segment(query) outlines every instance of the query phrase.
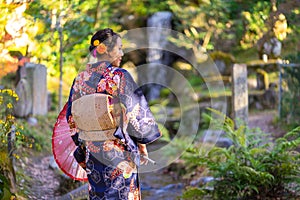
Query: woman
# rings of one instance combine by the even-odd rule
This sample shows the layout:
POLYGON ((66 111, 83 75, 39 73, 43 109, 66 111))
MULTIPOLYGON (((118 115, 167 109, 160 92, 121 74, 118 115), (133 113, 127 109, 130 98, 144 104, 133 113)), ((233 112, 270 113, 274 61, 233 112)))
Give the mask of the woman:
POLYGON ((74 81, 71 89, 68 103, 67 120, 72 131, 72 139, 78 147, 74 153, 74 156, 79 164, 87 171, 89 184, 89 195, 90 199, 106 199, 110 200, 121 199, 140 199, 140 192, 137 169, 140 164, 146 164, 148 154, 145 144, 158 139, 161 135, 147 104, 142 92, 137 86, 130 75, 126 70, 119 68, 123 55, 121 38, 118 34, 107 28, 97 32, 91 37, 90 53, 97 61, 87 65, 86 70, 78 74, 74 81))

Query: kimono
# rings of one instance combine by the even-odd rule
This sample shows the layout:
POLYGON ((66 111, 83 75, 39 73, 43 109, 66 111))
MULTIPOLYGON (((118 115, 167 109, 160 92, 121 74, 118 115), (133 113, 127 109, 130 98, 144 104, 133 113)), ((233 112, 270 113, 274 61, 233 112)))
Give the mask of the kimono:
POLYGON ((89 198, 93 200, 98 199, 114 200, 119 199, 137 200, 141 198, 138 176, 138 170, 140 159, 140 155, 138 147, 139 144, 146 144, 152 142, 161 136, 160 132, 143 94, 130 75, 125 69, 115 68, 105 61, 92 64, 88 64, 87 69, 79 74, 74 80, 70 93, 68 101, 67 120, 71 130, 71 136, 73 140, 78 147, 74 152, 74 156, 79 164, 87 171, 89 186, 89 198), (72 103, 83 96, 97 93, 101 93, 111 95, 114 102, 119 104, 121 109, 119 125, 111 136, 105 140, 95 141, 91 140, 87 141, 80 138, 80 132, 72 115, 72 103))

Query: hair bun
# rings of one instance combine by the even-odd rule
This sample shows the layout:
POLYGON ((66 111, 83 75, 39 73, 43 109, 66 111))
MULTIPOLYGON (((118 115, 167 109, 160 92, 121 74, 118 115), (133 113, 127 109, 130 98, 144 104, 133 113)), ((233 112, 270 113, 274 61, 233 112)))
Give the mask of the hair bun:
POLYGON ((117 37, 121 37, 111 29, 110 28, 106 28, 101 30, 100 30, 95 33, 92 37, 90 43, 89 51, 91 52, 92 50, 101 43, 105 44, 108 48, 108 50, 110 50, 115 46, 116 40, 117 37), (99 41, 95 43, 94 43, 97 39, 99 41), (98 45, 94 45, 97 43, 98 45))

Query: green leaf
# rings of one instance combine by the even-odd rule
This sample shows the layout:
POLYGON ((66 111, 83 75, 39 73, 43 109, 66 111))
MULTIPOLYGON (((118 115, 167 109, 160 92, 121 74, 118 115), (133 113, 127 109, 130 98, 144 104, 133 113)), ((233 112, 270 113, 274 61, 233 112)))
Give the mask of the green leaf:
POLYGON ((241 126, 233 133, 237 138, 239 146, 240 144, 242 147, 246 147, 247 146, 246 141, 245 126, 241 126))
POLYGON ((214 147, 213 149, 209 151, 208 156, 211 157, 217 156, 220 157, 218 156, 223 155, 227 158, 231 157, 230 156, 227 150, 228 149, 218 147, 214 147))
POLYGON ((253 190, 258 194, 259 194, 259 191, 257 187, 253 185, 250 185, 249 188, 253 190))
POLYGON ((4 175, 0 174, 0 199, 3 200, 1 199, 6 199, 8 195, 9 197, 11 193, 10 192, 9 187, 9 183, 7 179, 4 175))
POLYGON ((226 122, 223 124, 223 128, 227 133, 227 131, 229 132, 233 132, 234 128, 234 121, 228 117, 223 113, 219 111, 212 108, 205 108, 215 114, 217 116, 213 116, 213 118, 215 121, 222 122, 226 122))
POLYGON ((189 187, 183 194, 182 197, 183 199, 187 199, 187 200, 192 199, 199 200, 197 199, 201 200, 204 195, 208 194, 208 190, 206 190, 202 188, 189 187))
POLYGON ((263 148, 253 148, 249 150, 249 153, 253 156, 254 156, 258 154, 266 153, 268 150, 263 148))

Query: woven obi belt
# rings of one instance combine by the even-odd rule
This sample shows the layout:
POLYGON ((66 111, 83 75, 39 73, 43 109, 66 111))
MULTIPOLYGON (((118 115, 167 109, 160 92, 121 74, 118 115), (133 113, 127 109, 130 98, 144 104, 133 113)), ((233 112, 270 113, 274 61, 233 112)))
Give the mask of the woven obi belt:
POLYGON ((95 93, 93 94, 83 96, 76 100, 72 102, 72 115, 77 127, 79 130, 79 138, 83 140, 90 141, 103 141, 107 140, 116 139, 113 135, 119 125, 121 109, 119 103, 113 103, 113 97, 109 95, 100 93, 95 93))

